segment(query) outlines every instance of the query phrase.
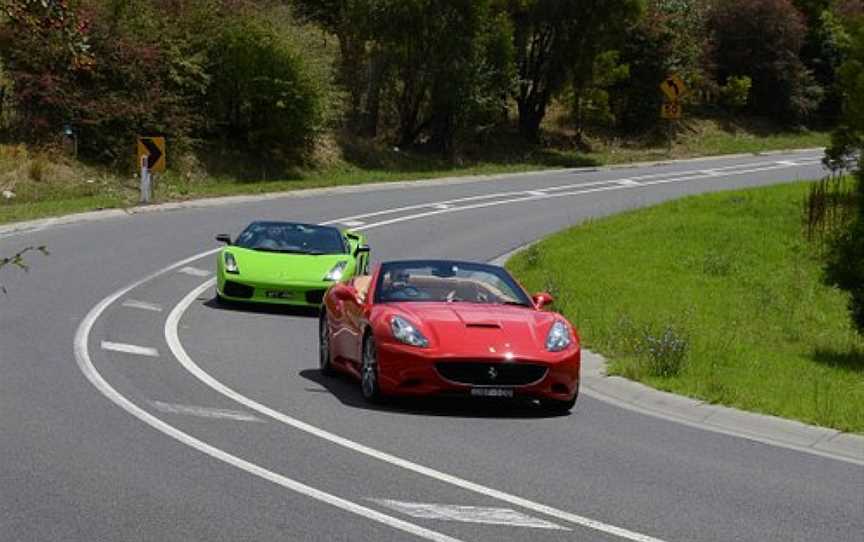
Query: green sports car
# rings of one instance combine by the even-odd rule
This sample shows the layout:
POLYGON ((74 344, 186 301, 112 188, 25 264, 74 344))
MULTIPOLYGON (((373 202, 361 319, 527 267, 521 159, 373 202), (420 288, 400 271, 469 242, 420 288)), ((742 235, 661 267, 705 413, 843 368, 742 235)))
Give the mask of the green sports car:
POLYGON ((330 285, 367 272, 370 253, 365 236, 329 226, 283 222, 253 222, 233 242, 228 234, 217 235, 216 240, 227 244, 217 256, 217 296, 221 300, 320 307, 325 292, 330 285))

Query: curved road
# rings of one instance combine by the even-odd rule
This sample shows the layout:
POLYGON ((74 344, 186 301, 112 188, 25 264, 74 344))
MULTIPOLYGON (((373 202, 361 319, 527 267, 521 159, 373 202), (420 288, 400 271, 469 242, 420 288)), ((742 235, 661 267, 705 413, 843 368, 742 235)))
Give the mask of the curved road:
POLYGON ((445 257, 490 260, 522 244, 582 220, 695 193, 821 176, 818 152, 708 160, 628 169, 559 171, 483 181, 438 182, 333 191, 82 222, 0 237, 0 255, 29 244, 48 244, 51 257, 33 256, 31 273, 3 273, 10 294, 0 299, 0 541, 201 540, 416 540, 861 541, 864 530, 864 467, 690 427, 624 410, 583 395, 570 416, 548 417, 538 409, 472 402, 396 402, 374 409, 364 404, 354 382, 325 379, 317 372, 316 320, 298 312, 220 308, 212 302, 213 234, 237 231, 254 218, 344 223, 369 232, 375 260, 415 257, 445 257))

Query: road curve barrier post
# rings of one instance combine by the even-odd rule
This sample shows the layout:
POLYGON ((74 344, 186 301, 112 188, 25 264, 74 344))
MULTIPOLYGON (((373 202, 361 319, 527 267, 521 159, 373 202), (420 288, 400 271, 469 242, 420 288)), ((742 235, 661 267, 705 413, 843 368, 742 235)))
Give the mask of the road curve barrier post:
POLYGON ((149 155, 142 155, 140 161, 140 198, 139 202, 142 204, 146 204, 150 203, 152 192, 152 180, 149 165, 149 155))

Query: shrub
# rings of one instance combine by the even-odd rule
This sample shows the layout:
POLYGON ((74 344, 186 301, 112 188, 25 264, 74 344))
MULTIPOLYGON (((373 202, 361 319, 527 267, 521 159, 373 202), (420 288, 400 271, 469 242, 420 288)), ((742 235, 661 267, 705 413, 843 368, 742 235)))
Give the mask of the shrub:
POLYGON ((832 136, 832 147, 828 150, 826 161, 835 166, 853 164, 857 165, 857 217, 832 241, 825 268, 825 281, 850 292, 850 310, 853 321, 859 331, 864 335, 864 171, 860 164, 860 157, 864 149, 864 22, 860 22, 852 33, 853 43, 849 58, 840 69, 840 81, 845 94, 841 124, 832 136))
POLYGON ((637 353, 642 355, 646 360, 648 373, 652 376, 666 377, 677 376, 683 368, 690 342, 669 325, 660 333, 656 333, 649 329, 644 330, 641 340, 637 349, 637 353))
POLYGON ((229 23, 211 45, 209 67, 211 79, 207 94, 207 113, 212 122, 213 133, 225 134, 225 139, 257 154, 282 159, 300 158, 311 146, 321 122, 321 94, 307 74, 299 52, 294 51, 286 39, 267 23, 252 17, 246 17, 229 23))
POLYGON ((730 76, 727 80, 725 85, 720 89, 720 98, 723 105, 730 111, 738 111, 743 109, 748 105, 749 99, 749 94, 752 87, 752 79, 747 76, 730 76))
POLYGON ((864 335, 864 171, 858 171, 858 181, 857 200, 859 212, 856 220, 837 236, 832 243, 826 266, 826 281, 850 293, 849 307, 853 322, 859 331, 864 335))

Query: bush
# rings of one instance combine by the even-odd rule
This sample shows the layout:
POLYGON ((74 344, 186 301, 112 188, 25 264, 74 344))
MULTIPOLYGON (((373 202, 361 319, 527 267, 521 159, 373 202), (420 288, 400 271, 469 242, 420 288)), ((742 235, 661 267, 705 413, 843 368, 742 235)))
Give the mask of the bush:
POLYGON ((804 122, 818 108, 822 95, 822 90, 799 58, 807 28, 802 15, 789 0, 726 0, 716 3, 707 20, 712 38, 712 55, 717 71, 717 82, 725 83, 733 75, 750 77, 752 81, 750 93, 750 108, 754 113, 770 115, 778 120, 791 123, 804 122))
POLYGON ((730 76, 727 80, 725 85, 720 89, 720 98, 723 105, 729 110, 734 112, 744 109, 748 104, 750 91, 752 87, 752 79, 747 76, 730 76))
POLYGON ((87 159, 129 167, 136 135, 155 134, 167 136, 173 156, 180 156, 208 137, 238 150, 281 159, 300 157, 313 141, 321 116, 320 84, 307 74, 304 62, 285 31, 294 22, 277 16, 278 24, 264 20, 263 11, 276 16, 279 8, 229 0, 202 0, 195 2, 112 0, 82 0, 74 3, 76 17, 81 20, 89 60, 83 63, 61 34, 33 32, 32 25, 12 20, 0 25, 0 55, 12 84, 18 134, 29 141, 43 144, 56 142, 65 123, 72 124, 78 130, 80 154, 87 159))
POLYGON ((221 134, 227 142, 240 145, 252 153, 278 159, 297 159, 308 151, 320 126, 322 97, 314 82, 307 74, 299 52, 294 51, 287 39, 268 24, 253 17, 248 17, 230 22, 211 44, 209 65, 210 83, 207 93, 206 113, 211 122, 211 135, 221 134))
POLYGON ((864 171, 858 171, 858 188, 857 193, 858 215, 856 220, 833 241, 826 266, 826 279, 829 284, 833 284, 850 293, 850 300, 849 307, 853 322, 859 331, 864 336, 864 171))
POLYGON ((857 217, 832 241, 825 268, 825 281, 851 293, 850 310, 854 322, 859 331, 864 335, 864 171, 861 167, 861 156, 864 151, 864 20, 859 20, 850 31, 852 38, 849 57, 839 71, 840 84, 845 96, 841 123, 832 135, 832 146, 827 150, 826 163, 836 168, 852 165, 857 166, 857 217))

